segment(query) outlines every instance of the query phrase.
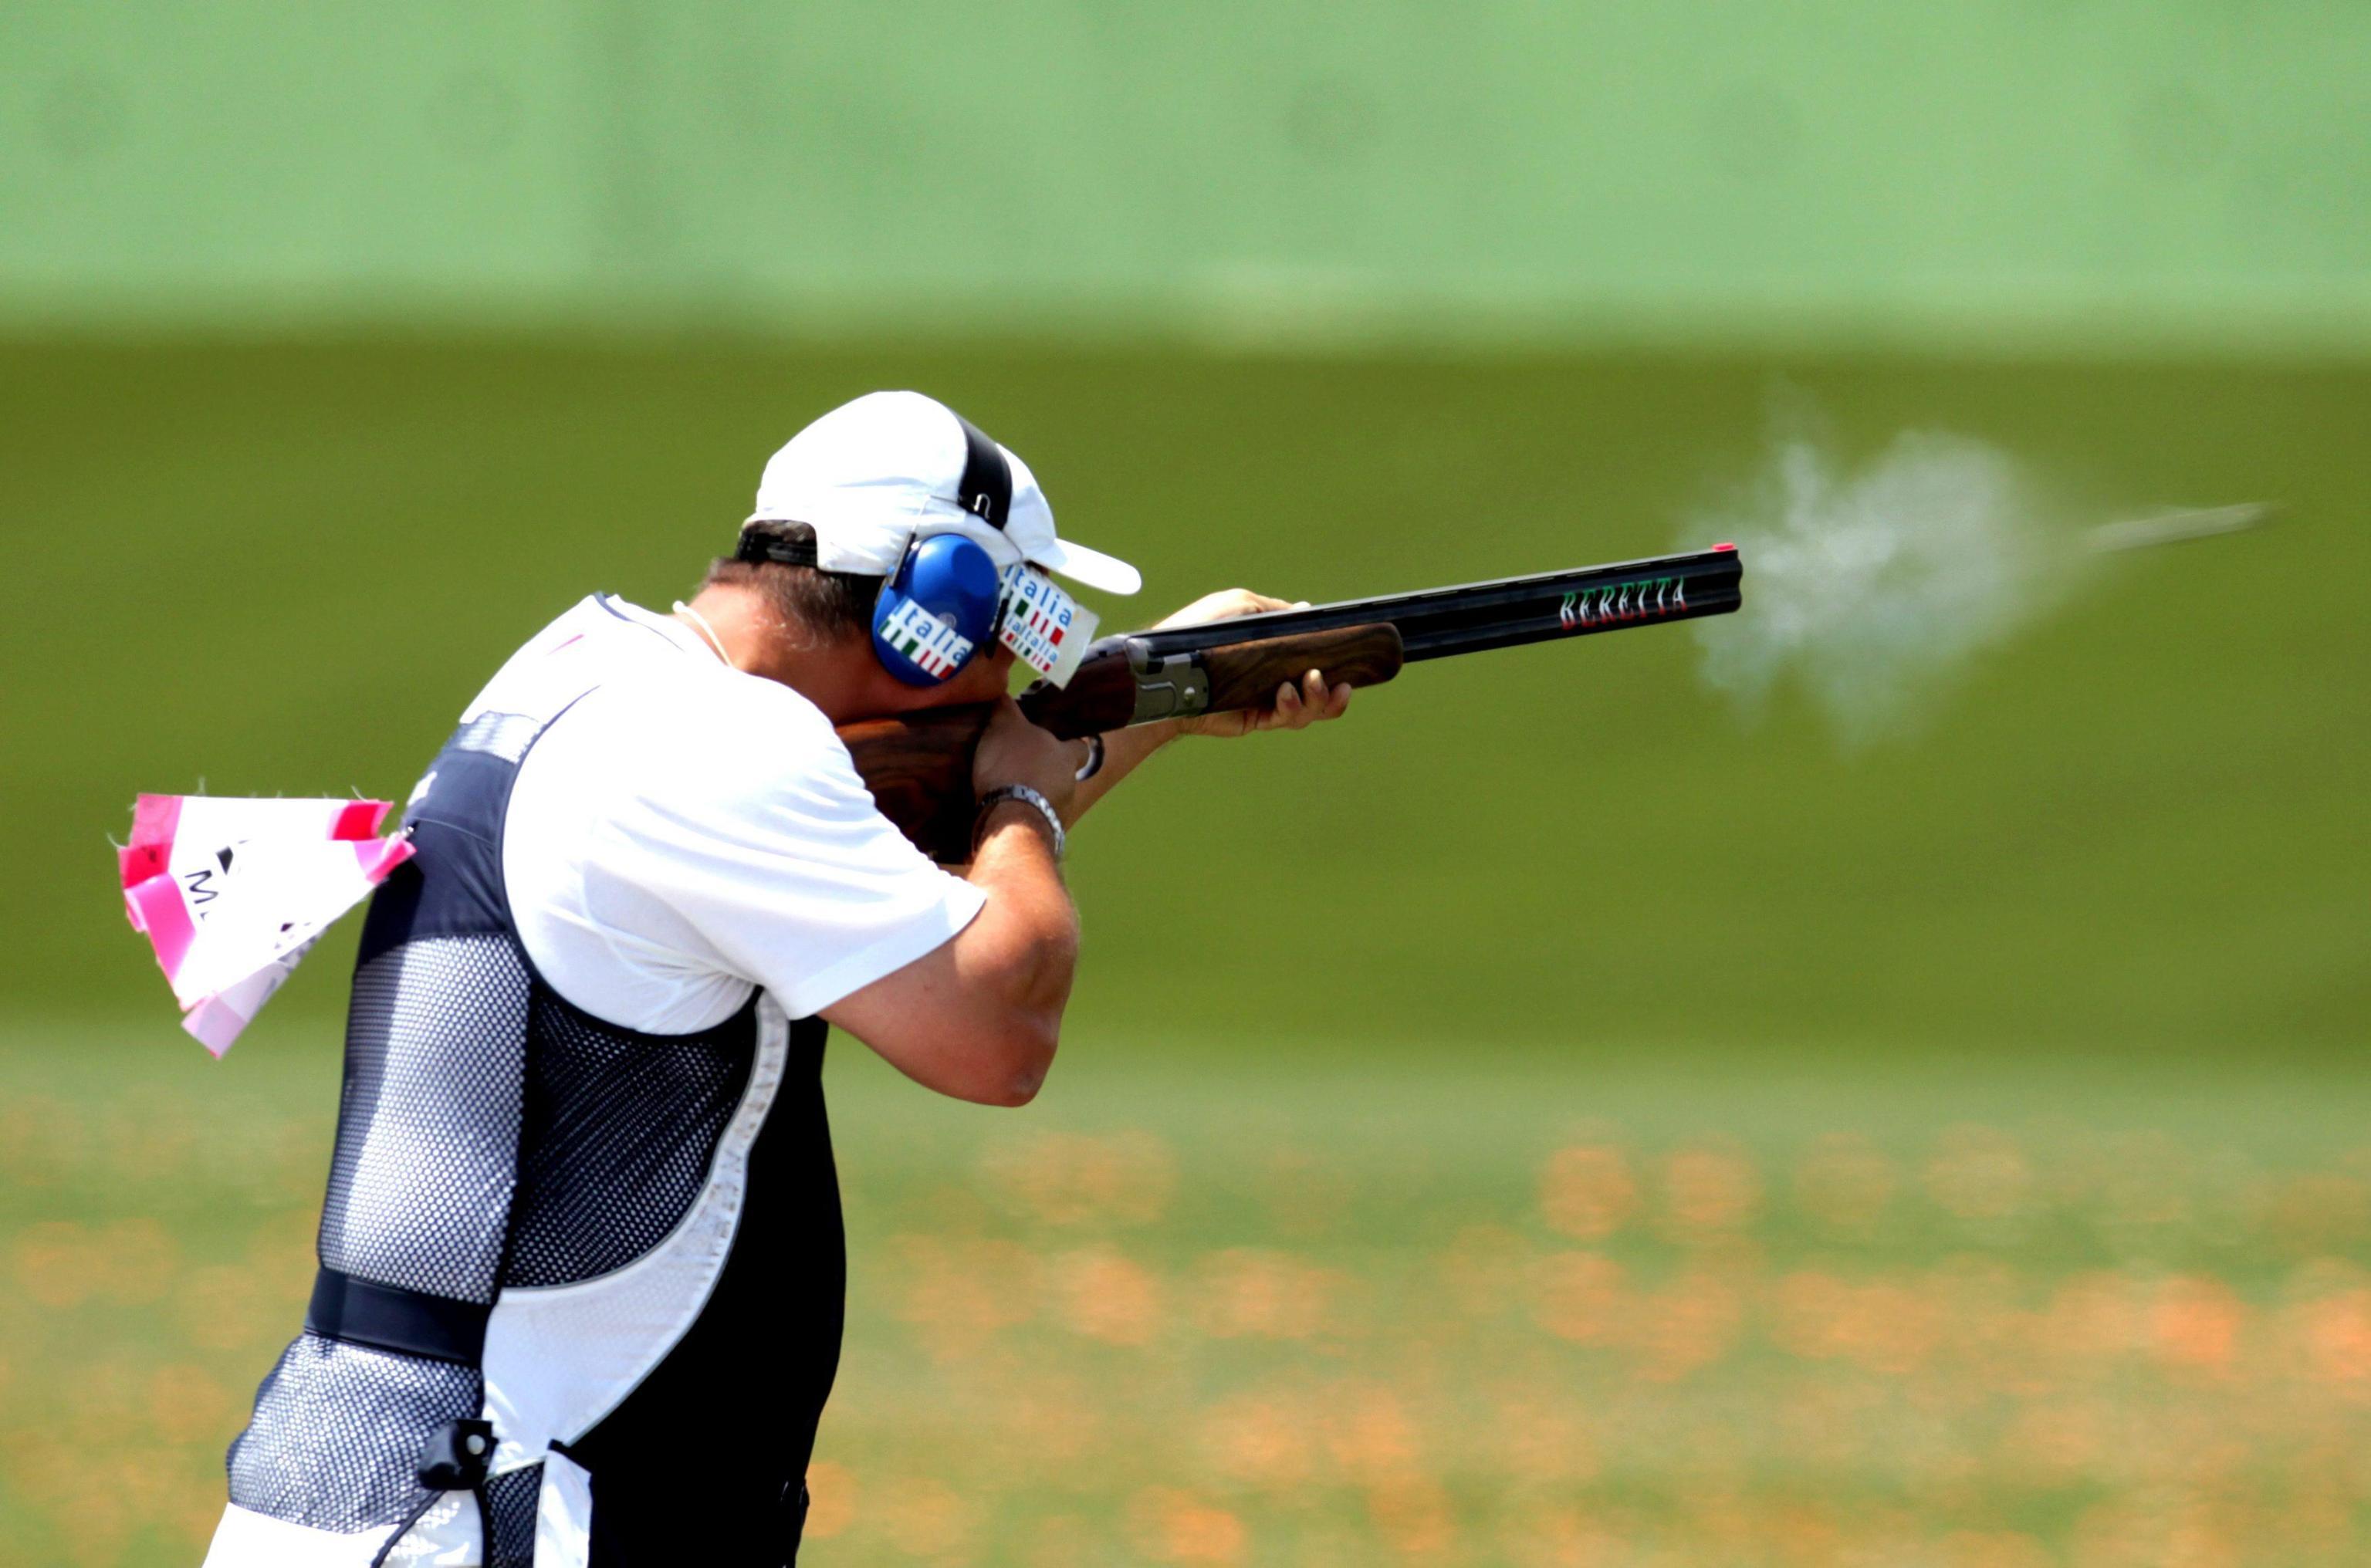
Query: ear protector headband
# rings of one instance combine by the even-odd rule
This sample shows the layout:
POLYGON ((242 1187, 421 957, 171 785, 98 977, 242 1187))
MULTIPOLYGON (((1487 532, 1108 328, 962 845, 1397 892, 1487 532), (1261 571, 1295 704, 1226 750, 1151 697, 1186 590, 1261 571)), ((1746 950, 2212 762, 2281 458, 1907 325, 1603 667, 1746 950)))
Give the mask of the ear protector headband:
POLYGON ((1010 465, 1000 446, 962 416, 954 414, 966 443, 966 463, 958 483, 957 500, 960 509, 987 522, 1000 533, 1005 530, 1012 499, 1012 480, 1010 465))
MULTIPOLYGON (((891 674, 907 685, 928 687, 954 678, 996 633, 1003 577, 985 547, 964 534, 943 533, 919 536, 909 544, 896 573, 885 582, 877 598, 873 621, 873 642, 876 655, 891 674)), ((966 446, 956 498, 960 509, 1003 532, 1009 513, 1012 484, 1010 466, 1000 447, 960 415, 955 416, 966 446)))

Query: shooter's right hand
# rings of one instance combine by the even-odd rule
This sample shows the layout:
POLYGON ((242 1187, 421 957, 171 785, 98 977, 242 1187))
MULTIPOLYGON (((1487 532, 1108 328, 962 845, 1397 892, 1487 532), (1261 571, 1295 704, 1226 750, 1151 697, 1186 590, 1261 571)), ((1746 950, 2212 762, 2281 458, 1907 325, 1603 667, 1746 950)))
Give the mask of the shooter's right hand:
POLYGON ((1000 698, 974 755, 973 789, 976 797, 1005 785, 1024 785, 1036 790, 1051 803, 1067 824, 1075 819, 1074 804, 1078 748, 1028 721, 1010 696, 1000 698))

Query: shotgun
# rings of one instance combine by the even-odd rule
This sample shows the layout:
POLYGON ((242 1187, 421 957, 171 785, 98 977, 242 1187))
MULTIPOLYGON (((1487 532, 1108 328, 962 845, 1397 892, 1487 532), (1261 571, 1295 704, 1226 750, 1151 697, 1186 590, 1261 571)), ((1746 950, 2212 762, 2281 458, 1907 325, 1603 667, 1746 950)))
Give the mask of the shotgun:
MULTIPOLYGON (((1070 680, 1059 688, 1040 680, 1017 699, 1029 720, 1063 739, 1076 739, 1142 723, 1269 705, 1278 686, 1317 668, 1331 685, 1372 686, 1394 679, 1404 663, 1729 613, 1741 606, 1741 563, 1733 545, 1702 551, 1242 617, 1215 622, 1108 637, 1093 643, 1070 680)), ((973 752, 990 713, 985 705, 963 705, 851 722, 838 731, 881 809, 916 845, 943 864, 968 860, 975 814, 971 780, 973 752)))

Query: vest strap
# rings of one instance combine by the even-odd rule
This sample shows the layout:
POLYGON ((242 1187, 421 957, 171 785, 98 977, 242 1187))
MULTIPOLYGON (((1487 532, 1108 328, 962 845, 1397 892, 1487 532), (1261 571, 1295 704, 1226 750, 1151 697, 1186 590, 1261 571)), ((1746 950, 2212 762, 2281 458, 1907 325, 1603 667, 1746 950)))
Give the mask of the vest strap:
POLYGON ((325 1266, 318 1271, 304 1324, 308 1332, 372 1348, 475 1366, 481 1364, 491 1305, 468 1302, 363 1279, 325 1266))

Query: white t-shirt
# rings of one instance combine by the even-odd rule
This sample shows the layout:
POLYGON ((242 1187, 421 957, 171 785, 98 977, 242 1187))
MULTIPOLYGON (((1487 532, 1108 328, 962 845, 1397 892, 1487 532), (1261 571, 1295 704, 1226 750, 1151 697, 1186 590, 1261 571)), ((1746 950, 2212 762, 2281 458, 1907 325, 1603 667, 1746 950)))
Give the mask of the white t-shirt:
POLYGON ((694 628, 606 595, 585 599, 515 653, 466 713, 544 712, 568 693, 595 687, 551 723, 523 761, 507 812, 502 866, 513 916, 529 959, 566 1000, 618 1026, 655 1033, 687 1033, 723 1020, 763 986, 792 1018, 807 1017, 932 951, 960 931, 985 904, 981 892, 930 862, 879 813, 827 717, 790 686, 728 668, 694 628))

